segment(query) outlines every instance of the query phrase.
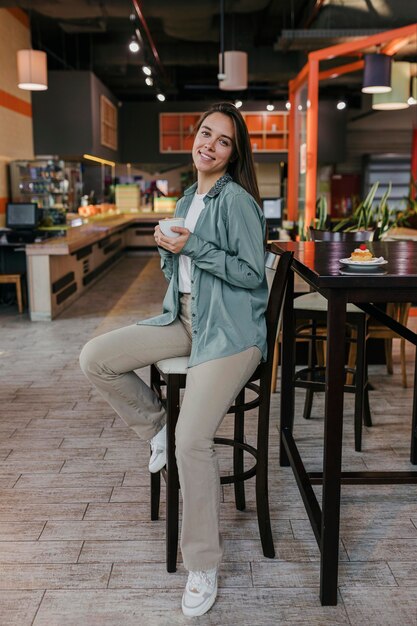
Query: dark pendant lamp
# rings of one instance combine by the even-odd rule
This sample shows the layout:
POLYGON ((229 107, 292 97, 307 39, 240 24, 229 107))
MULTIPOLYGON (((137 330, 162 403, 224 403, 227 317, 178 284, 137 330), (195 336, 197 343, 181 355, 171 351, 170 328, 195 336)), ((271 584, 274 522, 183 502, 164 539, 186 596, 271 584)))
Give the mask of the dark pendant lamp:
POLYGON ((384 54, 377 53, 375 54, 364 54, 365 62, 364 71, 362 92, 374 94, 377 93, 387 93, 391 91, 391 57, 384 54))

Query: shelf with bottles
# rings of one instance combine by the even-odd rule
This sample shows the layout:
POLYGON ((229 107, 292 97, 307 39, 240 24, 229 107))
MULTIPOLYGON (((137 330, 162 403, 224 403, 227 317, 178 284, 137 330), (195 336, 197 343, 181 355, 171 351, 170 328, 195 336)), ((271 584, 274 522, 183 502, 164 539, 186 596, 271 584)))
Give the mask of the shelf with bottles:
POLYGON ((54 208, 70 211, 77 211, 82 193, 82 176, 80 163, 68 162, 55 158, 50 159, 20 160, 10 163, 11 194, 13 202, 36 202, 39 208, 47 209, 54 208))
MULTIPOLYGON (((288 111, 267 112, 257 111, 255 112, 242 112, 248 128, 253 152, 283 152, 288 150, 288 111)), ((160 153, 189 153, 193 146, 195 127, 202 113, 162 113, 159 116, 160 153)))

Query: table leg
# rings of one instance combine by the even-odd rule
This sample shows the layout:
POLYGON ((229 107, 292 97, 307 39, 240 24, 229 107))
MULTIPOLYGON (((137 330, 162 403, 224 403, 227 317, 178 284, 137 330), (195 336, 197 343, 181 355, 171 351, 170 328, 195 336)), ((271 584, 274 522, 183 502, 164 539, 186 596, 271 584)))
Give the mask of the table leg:
POLYGON ((410 461, 413 465, 417 465, 417 348, 416 346, 415 355, 415 360, 414 383, 413 405, 412 412, 412 419, 411 440, 411 444, 410 461))
POLYGON ((282 331, 281 366, 281 387, 280 410, 280 466, 289 466, 290 464, 287 453, 284 447, 282 435, 284 428, 288 428, 292 433, 294 418, 294 405, 295 389, 293 383, 295 360, 294 313, 293 309, 294 291, 294 273, 290 270, 286 291, 286 295, 283 308, 282 331))
POLYGON ((345 294, 332 291, 329 297, 328 304, 327 324, 328 330, 326 380, 323 468, 322 509, 320 599, 323 605, 337 605, 338 565, 341 469, 343 422, 344 366, 344 351, 346 312, 346 298, 345 294))

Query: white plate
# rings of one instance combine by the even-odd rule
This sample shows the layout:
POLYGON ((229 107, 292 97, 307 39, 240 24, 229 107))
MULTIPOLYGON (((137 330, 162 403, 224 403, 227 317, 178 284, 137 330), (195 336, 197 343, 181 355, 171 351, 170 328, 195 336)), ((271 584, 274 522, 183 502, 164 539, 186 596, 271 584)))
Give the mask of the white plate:
POLYGON ((339 262, 344 265, 364 267, 377 266, 383 265, 389 262, 382 257, 378 257, 368 261, 353 261, 349 258, 339 259, 339 262))
POLYGON ((349 267, 346 269, 340 269, 339 272, 341 275, 358 277, 359 276, 374 276, 372 277, 378 276, 385 275, 389 272, 378 267, 372 268, 362 268, 354 267, 356 268, 349 267))

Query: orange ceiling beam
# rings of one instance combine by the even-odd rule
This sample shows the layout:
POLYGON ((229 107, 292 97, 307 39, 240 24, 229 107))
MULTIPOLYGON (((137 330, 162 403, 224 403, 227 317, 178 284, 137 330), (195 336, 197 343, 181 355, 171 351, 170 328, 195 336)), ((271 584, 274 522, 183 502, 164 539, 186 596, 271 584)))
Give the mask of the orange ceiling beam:
POLYGON ((345 74, 350 73, 357 71, 362 70, 364 66, 364 60, 358 61, 343 65, 319 72, 319 80, 322 80, 335 78, 345 74))

